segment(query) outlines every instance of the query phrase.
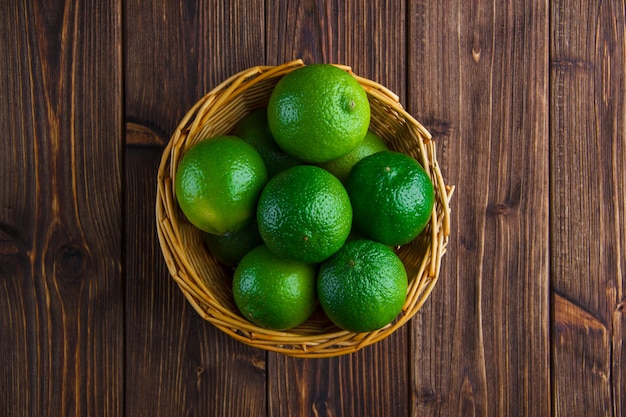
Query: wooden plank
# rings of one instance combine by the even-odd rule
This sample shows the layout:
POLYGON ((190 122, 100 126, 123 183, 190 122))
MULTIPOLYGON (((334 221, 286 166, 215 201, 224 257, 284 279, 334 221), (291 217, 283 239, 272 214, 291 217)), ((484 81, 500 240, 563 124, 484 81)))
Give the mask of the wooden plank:
POLYGON ((154 223, 154 205, 150 203, 156 200, 156 189, 153 183, 161 155, 161 148, 133 147, 126 150, 126 233, 127 239, 126 256, 127 375, 126 414, 159 416, 192 415, 236 416, 243 415, 264 416, 266 411, 266 374, 265 370, 266 356, 264 352, 244 345, 226 336, 201 318, 188 303, 175 283, 169 276, 161 254, 154 223))
POLYGON ((404 20, 405 2, 385 0, 369 5, 353 1, 332 1, 316 2, 309 0, 295 3, 291 2, 279 2, 277 7, 268 8, 267 13, 267 65, 276 65, 300 58, 307 64, 316 63, 337 63, 350 66, 357 75, 367 77, 386 86, 404 100, 405 94, 406 63, 405 54, 406 37, 404 20))
MULTIPOLYGON (((404 2, 385 1, 379 2, 300 1, 296 3, 281 2, 274 8, 267 10, 267 54, 269 64, 276 64, 302 57, 307 64, 322 62, 348 64, 356 73, 385 85, 401 97, 402 102, 405 98, 405 48, 404 2)), ((289 358, 276 354, 268 354, 268 400, 269 414, 277 416, 306 415, 405 416, 408 412, 408 325, 387 339, 352 355, 326 359, 308 360, 289 358)))
POLYGON ((550 53, 551 97, 551 200, 550 211, 552 235, 551 250, 552 287, 554 291, 553 356, 555 414, 568 416, 603 415, 626 415, 625 387, 624 314, 625 229, 626 152, 625 148, 626 130, 626 41, 624 31, 626 21, 624 1, 586 2, 551 1, 550 14, 552 38, 550 53))
POLYGON ((268 401, 269 415, 280 417, 302 416, 408 416, 408 371, 407 337, 404 332, 398 331, 382 341, 350 355, 324 359, 304 359, 292 358, 277 354, 270 354, 268 358, 268 401))
POLYGON ((444 177, 457 187, 452 202, 452 232, 440 279, 422 313, 414 321, 412 348, 414 355, 412 405, 414 415, 550 415, 549 305, 548 300, 549 267, 548 174, 548 9, 545 1, 475 2, 444 1, 440 2, 412 2, 409 7, 408 88, 409 110, 433 133, 444 177))
POLYGON ((206 415, 215 416, 266 415, 266 353, 235 341, 198 316, 168 274, 157 240, 154 217, 157 167, 161 157, 162 147, 180 119, 197 99, 233 73, 264 62, 264 3, 260 1, 209 2, 201 1, 176 2, 159 1, 155 2, 125 2, 125 63, 127 149, 126 158, 126 259, 127 391, 125 411, 127 415, 206 415))
POLYGON ((232 74, 254 66, 264 64, 265 40, 264 2, 260 0, 242 1, 205 1, 199 0, 183 2, 160 0, 152 2, 125 2, 125 45, 124 52, 125 66, 126 116, 127 122, 142 125, 169 137, 181 118, 198 99, 232 74))
POLYGON ((48 416, 121 415, 123 411, 123 308, 121 258, 122 224, 121 158, 122 152, 122 72, 120 2, 32 1, 0 3, 0 98, 0 122, 3 128, 0 162, 0 347, 0 414, 10 416, 48 416))

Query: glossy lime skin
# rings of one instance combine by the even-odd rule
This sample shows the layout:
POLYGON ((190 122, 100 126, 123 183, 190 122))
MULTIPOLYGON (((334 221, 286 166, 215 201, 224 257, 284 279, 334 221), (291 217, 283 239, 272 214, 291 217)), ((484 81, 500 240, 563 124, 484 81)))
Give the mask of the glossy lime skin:
POLYGON ((348 194, 340 181, 331 174, 319 167, 306 165, 300 165, 281 172, 269 181, 262 193, 257 208, 257 218, 259 231, 264 241, 271 250, 282 258, 302 263, 318 263, 330 256, 340 249, 350 233, 352 218, 352 210, 348 194))
POLYGON ((346 181, 346 185, 354 211, 354 226, 356 231, 366 237, 390 246, 399 246, 409 242, 419 235, 428 223, 432 213, 435 197, 433 185, 427 173, 415 159, 405 154, 392 151, 382 151, 364 158, 354 166, 346 181))
POLYGON ((274 330, 285 330, 297 326, 307 320, 313 312, 318 304, 316 290, 317 266, 308 264, 302 264, 283 260, 270 251, 265 245, 261 245, 250 252, 243 258, 236 268, 233 280, 233 294, 236 305, 244 317, 261 327, 274 330))
POLYGON ((345 71, 329 64, 313 64, 296 69, 281 78, 273 90, 269 100, 267 112, 270 129, 278 145, 286 152, 306 162, 318 163, 335 159, 351 151, 364 137, 369 126, 371 111, 366 92, 354 77, 345 71))
POLYGON ((182 158, 177 169, 175 181, 176 198, 182 211, 191 223, 205 232, 220 235, 239 231, 252 219, 256 212, 256 204, 263 187, 267 181, 267 172, 261 156, 251 145, 234 136, 218 136, 201 141, 188 150, 182 158))
POLYGON ((399 314, 406 298, 408 285, 407 275, 404 266, 392 249, 378 242, 364 239, 349 240, 341 250, 320 265, 317 285, 320 304, 331 321, 341 328, 353 332, 367 332, 379 329, 393 321, 399 314))

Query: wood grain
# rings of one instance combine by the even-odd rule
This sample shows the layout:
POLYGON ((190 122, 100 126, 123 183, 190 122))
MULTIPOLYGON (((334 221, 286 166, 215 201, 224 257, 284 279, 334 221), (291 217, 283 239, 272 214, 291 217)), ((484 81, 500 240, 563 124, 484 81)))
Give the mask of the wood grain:
POLYGON ((267 65, 277 65, 300 57, 306 64, 317 63, 337 63, 350 66, 359 75, 367 77, 384 85, 403 99, 405 95, 406 64, 405 49, 406 45, 405 16, 406 5, 404 1, 383 0, 369 5, 363 2, 328 0, 320 2, 306 0, 295 2, 279 2, 273 7, 267 9, 267 65))
POLYGON ((396 332, 386 339, 350 355, 326 359, 298 359, 275 354, 268 354, 268 401, 269 415, 280 417, 299 416, 408 416, 407 378, 409 366, 405 352, 407 339, 404 332, 396 332))
POLYGON ((554 292, 553 357, 555 412, 559 415, 626 415, 625 393, 624 322, 625 221, 626 155, 626 82, 623 77, 626 60, 626 9, 623 1, 585 2, 552 1, 550 15, 553 32, 550 45, 551 111, 550 139, 551 143, 551 273, 554 292))
POLYGON ((483 416, 528 415, 550 415, 549 330, 548 291, 549 274, 548 169, 548 8, 544 1, 491 2, 445 2, 411 2, 409 10, 408 82, 409 110, 433 133, 444 175, 457 188, 452 206, 452 234, 440 280, 424 309, 416 318, 412 335, 412 395, 413 415, 470 415, 483 416))
MULTIPOLYGON (((388 1, 378 2, 300 1, 296 2, 281 2, 276 8, 268 9, 267 26, 267 57, 270 64, 282 63, 294 58, 303 58, 306 64, 322 62, 348 64, 357 74, 374 80, 388 87, 405 100, 405 46, 404 3, 388 1)), ((311 361, 288 358, 274 354, 268 355, 268 400, 269 414, 275 416, 305 415, 326 416, 403 416, 408 415, 408 335, 407 325, 385 341, 349 356, 311 361)))
POLYGON ((188 0, 126 1, 27 0, 0 2, 0 309, 0 416, 109 416, 248 415, 376 416, 481 415, 626 416, 626 299, 623 280, 626 269, 626 5, 624 0, 583 1, 543 0, 484 1, 263 1, 188 0), (250 348, 225 335, 199 317, 170 278, 160 252, 154 225, 155 177, 163 146, 180 119, 196 100, 231 74, 255 65, 281 63, 292 59, 349 64, 357 74, 373 79, 396 92, 407 109, 432 132, 445 181, 457 186, 452 203, 452 232, 440 279, 425 306, 405 327, 387 339, 350 356, 313 360, 295 359, 250 348))
POLYGON ((126 378, 126 416, 148 416, 209 415, 213 416, 266 415, 266 353, 238 343, 198 316, 169 276, 157 242, 154 209, 157 170, 162 150, 160 144, 168 140, 179 120, 200 97, 235 72, 264 63, 264 4, 260 2, 157 1, 153 2, 127 2, 125 9, 125 56, 127 141, 125 186, 126 192, 126 267, 127 271, 126 294, 127 355, 126 378))
POLYGON ((163 0, 147 2, 134 0, 125 2, 124 14, 126 31, 124 52, 126 120, 170 135, 181 118, 198 99, 232 74, 256 65, 264 64, 265 42, 265 6, 262 0, 241 1, 163 0))
POLYGON ((122 79, 120 2, 89 3, 66 1, 3 2, 0 6, 0 121, 3 127, 0 161, 0 321, 0 413, 7 415, 120 415, 123 411, 123 312, 121 259, 122 225, 121 147, 122 143, 122 79))

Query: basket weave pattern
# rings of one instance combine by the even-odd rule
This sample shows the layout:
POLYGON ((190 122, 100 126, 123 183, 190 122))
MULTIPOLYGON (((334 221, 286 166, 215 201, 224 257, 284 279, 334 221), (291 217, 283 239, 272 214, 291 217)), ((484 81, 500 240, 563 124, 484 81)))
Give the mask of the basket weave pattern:
POLYGON ((381 85, 352 73, 349 67, 339 66, 354 75, 367 93, 371 108, 371 128, 386 141, 391 149, 408 154, 420 161, 434 182, 436 201, 430 223, 420 236, 397 251, 406 268, 409 281, 407 296, 402 311, 397 319, 385 328, 367 333, 354 333, 341 330, 331 323, 319 309, 307 322, 293 329, 279 332, 260 328, 241 316, 233 300, 231 287, 233 271, 221 265, 210 255, 203 242, 202 233, 188 222, 176 202, 174 191, 174 178, 181 157, 191 146, 208 137, 229 133, 240 119, 252 110, 266 105, 272 90, 282 76, 303 65, 301 59, 278 66, 258 66, 236 74, 223 82, 199 100, 187 113, 177 127, 164 151, 158 171, 156 210, 158 237, 169 272, 195 310, 206 320, 237 340, 256 347, 298 357, 328 357, 351 353, 387 337, 414 316, 428 297, 437 281, 450 230, 450 217, 449 202, 454 188, 445 185, 436 159, 435 144, 427 130, 401 107, 396 95, 381 85))

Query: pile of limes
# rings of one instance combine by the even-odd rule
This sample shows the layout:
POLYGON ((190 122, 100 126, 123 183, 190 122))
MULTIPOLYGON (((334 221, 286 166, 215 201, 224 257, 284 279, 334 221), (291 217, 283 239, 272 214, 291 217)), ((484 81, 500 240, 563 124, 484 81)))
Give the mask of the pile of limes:
POLYGON ((231 135, 212 137, 199 142, 186 152, 177 168, 175 187, 177 202, 188 220, 203 231, 206 245, 218 261, 235 268, 232 285, 234 300, 242 315, 259 326, 274 330, 286 330, 305 322, 319 305, 331 321, 341 328, 356 332, 366 332, 384 327, 398 317, 405 300, 408 286, 406 270, 393 249, 409 242, 420 234, 430 219, 435 197, 432 182, 423 167, 412 157, 388 149, 386 142, 370 129, 370 105, 365 90, 351 74, 335 66, 324 64, 314 64, 293 70, 277 83, 266 107, 251 112, 238 123, 231 135))

